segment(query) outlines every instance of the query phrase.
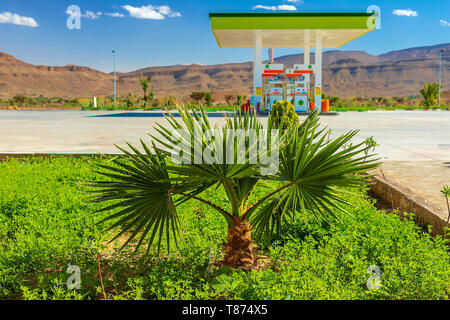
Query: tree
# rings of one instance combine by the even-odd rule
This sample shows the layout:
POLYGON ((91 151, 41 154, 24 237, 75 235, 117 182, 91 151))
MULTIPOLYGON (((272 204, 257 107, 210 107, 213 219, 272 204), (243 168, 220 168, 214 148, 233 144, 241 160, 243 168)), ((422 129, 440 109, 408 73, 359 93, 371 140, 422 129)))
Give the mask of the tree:
POLYGON ((14 103, 18 106, 23 106, 28 99, 29 98, 24 95, 18 94, 20 95, 15 95, 12 99, 14 103))
POLYGON ((238 106, 242 105, 243 100, 243 96, 238 94, 236 97, 237 104, 238 106))
MULTIPOLYGON (((150 76, 146 78, 144 78, 140 75, 139 74, 139 79, 141 87, 144 93, 143 99, 146 105, 148 103, 149 99, 148 95, 147 94, 152 78, 152 76, 150 76)), ((153 90, 151 94, 153 95, 153 90)))
POLYGON ((233 101, 234 96, 230 94, 226 94, 228 95, 225 95, 225 99, 227 104, 230 105, 232 104, 232 99, 233 101))
POLYGON ((212 96, 210 92, 208 92, 204 93, 204 95, 205 101, 207 106, 211 106, 212 100, 212 96))
POLYGON ((330 105, 330 106, 334 106, 334 107, 338 105, 338 102, 340 102, 340 98, 337 96, 331 96, 329 97, 330 105))
MULTIPOLYGON (((370 154, 366 160, 364 153, 370 148, 363 143, 343 148, 358 132, 352 131, 333 139, 318 124, 318 112, 314 112, 302 123, 294 124, 278 135, 280 142, 277 147, 261 149, 255 154, 256 147, 264 145, 273 137, 265 134, 255 115, 234 115, 234 119, 227 119, 218 132, 230 132, 235 134, 212 138, 205 133, 212 128, 205 111, 201 106, 201 115, 179 108, 180 121, 170 115, 166 116, 169 126, 165 124, 156 124, 155 128, 159 135, 151 135, 153 152, 141 139, 143 153, 129 143, 130 151, 118 147, 127 157, 121 158, 110 156, 109 165, 100 164, 97 173, 107 179, 99 178, 86 184, 93 198, 91 202, 107 204, 98 212, 111 212, 103 222, 114 221, 109 229, 120 227, 121 231, 115 238, 127 234, 128 238, 123 247, 127 246, 139 235, 135 251, 148 239, 147 253, 156 240, 159 254, 163 238, 166 242, 169 253, 172 238, 176 241, 180 227, 177 208, 182 203, 196 201, 208 206, 225 219, 228 225, 228 231, 224 245, 224 259, 216 263, 225 266, 246 269, 252 268, 259 263, 254 251, 257 247, 252 236, 253 230, 256 239, 272 239, 279 235, 280 228, 300 214, 312 214, 317 220, 336 216, 337 211, 347 212, 338 204, 346 203, 340 196, 342 188, 366 186, 368 176, 361 174, 378 166, 370 154), (205 164, 201 153, 192 151, 193 142, 203 147, 210 146, 214 150, 225 150, 224 159, 230 154, 240 154, 240 158, 234 164, 222 163, 205 164), (204 196, 204 190, 224 189, 229 201, 229 205, 225 209, 204 196), (254 161, 275 152, 279 155, 279 168, 270 174, 261 170, 272 162, 263 163, 254 161), (270 183, 274 186, 250 204, 250 198, 256 185, 270 183), (180 146, 188 147, 192 152, 183 152, 182 158, 193 164, 176 164, 170 157, 179 153, 180 146), (185 127, 186 132, 174 139, 172 132, 185 127), (246 138, 251 132, 255 132, 256 141, 251 142, 246 138), (243 146, 246 151, 242 153, 238 152, 243 146), (163 150, 157 144, 165 145, 163 150)), ((270 116, 267 127, 271 127, 270 116)))
POLYGON ((200 101, 202 101, 205 97, 205 92, 192 92, 191 96, 190 94, 191 99, 198 103, 200 103, 200 101))
POLYGON ((172 96, 169 96, 164 99, 163 105, 166 107, 175 107, 177 105, 177 101, 176 97, 172 96))
POLYGON ((126 108, 134 108, 136 104, 137 100, 137 97, 135 95, 129 94, 124 98, 123 103, 126 108))
POLYGON ((424 84, 424 88, 420 90, 420 93, 424 99, 423 104, 423 105, 427 107, 431 107, 436 105, 436 101, 439 97, 439 84, 435 82, 433 83, 427 82, 429 83, 424 84))

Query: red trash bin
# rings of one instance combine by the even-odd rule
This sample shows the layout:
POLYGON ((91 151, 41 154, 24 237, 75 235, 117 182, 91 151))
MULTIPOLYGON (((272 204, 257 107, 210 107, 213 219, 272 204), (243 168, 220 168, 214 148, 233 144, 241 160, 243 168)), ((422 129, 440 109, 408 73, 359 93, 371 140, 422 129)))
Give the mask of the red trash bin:
POLYGON ((323 113, 327 113, 331 110, 329 110, 329 106, 330 104, 328 99, 322 99, 321 102, 321 110, 323 113))

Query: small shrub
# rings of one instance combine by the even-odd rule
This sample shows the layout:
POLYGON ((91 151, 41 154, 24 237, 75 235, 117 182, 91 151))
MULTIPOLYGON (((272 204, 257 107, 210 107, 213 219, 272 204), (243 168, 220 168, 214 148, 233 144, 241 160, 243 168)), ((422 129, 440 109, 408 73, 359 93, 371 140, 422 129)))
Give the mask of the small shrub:
POLYGON ((138 100, 136 96, 131 94, 128 94, 123 100, 123 104, 125 108, 134 108, 138 100))
POLYGON ((12 98, 14 105, 22 107, 27 101, 29 101, 28 97, 24 95, 16 95, 12 98))
POLYGON ((168 107, 173 107, 177 106, 177 98, 173 96, 170 96, 163 99, 163 106, 168 107))
POLYGON ((80 98, 78 99, 78 103, 79 103, 81 107, 85 108, 89 108, 93 107, 93 103, 92 99, 88 98, 80 98))
POLYGON ((191 99, 196 102, 199 103, 204 99, 205 99, 206 93, 204 92, 192 92, 192 94, 190 96, 191 99))
POLYGON ((232 101, 234 97, 234 96, 230 94, 226 94, 228 95, 225 95, 225 98, 227 105, 232 105, 232 101))
POLYGON ((282 124, 282 130, 292 126, 299 122, 299 118, 297 114, 293 105, 288 101, 277 101, 273 106, 271 113, 273 124, 273 128, 278 129, 282 124))
POLYGON ((420 94, 421 94, 424 100, 423 103, 424 106, 429 108, 436 105, 436 101, 439 97, 439 84, 435 82, 433 83, 428 82, 424 85, 423 89, 420 90, 420 94))

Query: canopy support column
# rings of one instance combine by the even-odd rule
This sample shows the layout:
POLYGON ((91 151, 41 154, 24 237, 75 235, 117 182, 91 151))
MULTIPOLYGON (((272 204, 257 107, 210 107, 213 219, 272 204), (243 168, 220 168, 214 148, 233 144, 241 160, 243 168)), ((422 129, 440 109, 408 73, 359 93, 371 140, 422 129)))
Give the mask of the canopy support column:
POLYGON ((262 33, 258 30, 255 35, 254 54, 254 88, 253 93, 255 97, 260 96, 261 96, 261 92, 260 88, 262 87, 262 33))
POLYGON ((320 32, 320 30, 317 30, 316 37, 315 63, 317 67, 317 72, 315 75, 315 109, 320 111, 321 109, 322 91, 322 38, 320 32))
POLYGON ((310 63, 310 30, 304 30, 304 65, 308 66, 310 63))
MULTIPOLYGON (((310 46, 311 48, 310 30, 306 29, 304 31, 304 60, 303 64, 307 67, 311 64, 310 58, 310 46)), ((305 78, 307 86, 308 94, 309 95, 311 88, 311 77, 309 74, 305 74, 305 78)))

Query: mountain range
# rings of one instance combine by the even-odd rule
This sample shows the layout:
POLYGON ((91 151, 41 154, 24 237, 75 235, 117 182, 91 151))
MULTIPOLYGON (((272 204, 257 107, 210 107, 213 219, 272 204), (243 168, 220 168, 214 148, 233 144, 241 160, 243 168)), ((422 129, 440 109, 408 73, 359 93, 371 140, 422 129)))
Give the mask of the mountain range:
MULTIPOLYGON (((439 51, 445 50, 442 55, 443 87, 450 88, 450 43, 432 46, 421 47, 389 52, 377 56, 361 51, 325 51, 323 57, 324 66, 323 73, 324 92, 329 95, 344 97, 355 96, 367 97, 376 96, 416 96, 424 83, 438 81, 439 51)), ((222 101, 226 94, 243 94, 249 96, 252 90, 253 68, 252 62, 214 65, 182 65, 155 67, 150 67, 126 73, 117 73, 118 95, 125 95, 129 93, 141 95, 138 76, 153 76, 151 85, 156 97, 175 96, 182 100, 187 100, 192 91, 211 91, 216 101, 222 101)), ((112 95, 113 75, 87 67, 72 65, 59 67, 28 64, 8 54, 0 52, 0 98, 7 98, 21 93, 28 96, 65 97, 70 98, 74 97, 112 95)), ((276 63, 283 63, 288 67, 303 62, 303 53, 275 58, 276 63)), ((314 63, 314 53, 311 58, 314 63)))

